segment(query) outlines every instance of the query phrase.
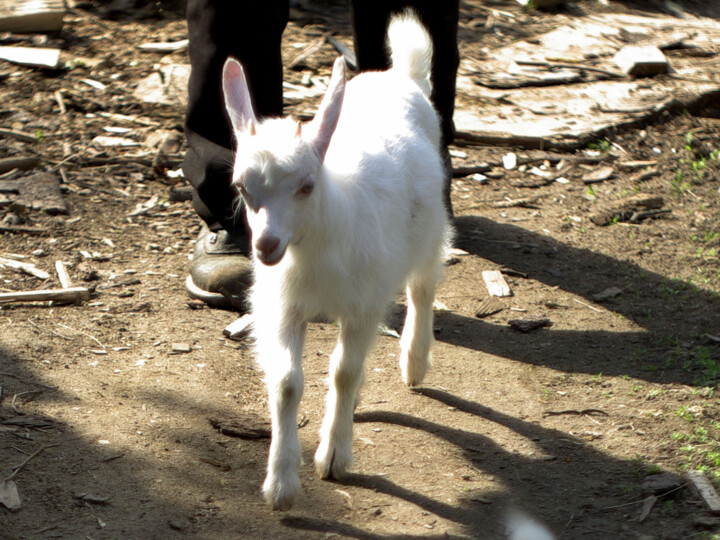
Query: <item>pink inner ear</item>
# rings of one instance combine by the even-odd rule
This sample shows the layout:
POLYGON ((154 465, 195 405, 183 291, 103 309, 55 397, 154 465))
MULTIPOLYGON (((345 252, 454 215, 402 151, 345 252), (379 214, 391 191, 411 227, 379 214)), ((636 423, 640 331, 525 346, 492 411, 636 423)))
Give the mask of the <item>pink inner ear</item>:
POLYGON ((246 78, 241 64, 236 60, 229 58, 224 65, 222 77, 223 89, 225 103, 234 131, 239 132, 245 131, 251 123, 254 124, 257 122, 253 109, 246 78))

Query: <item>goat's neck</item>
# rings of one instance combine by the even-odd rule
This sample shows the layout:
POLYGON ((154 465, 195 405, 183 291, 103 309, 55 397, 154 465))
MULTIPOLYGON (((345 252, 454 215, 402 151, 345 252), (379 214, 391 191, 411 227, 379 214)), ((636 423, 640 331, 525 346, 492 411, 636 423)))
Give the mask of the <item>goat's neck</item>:
POLYGON ((316 199, 315 204, 308 218, 306 232, 300 244, 300 248, 305 256, 314 257, 323 255, 337 240, 346 237, 353 226, 358 226, 354 222, 354 210, 350 193, 352 187, 344 178, 330 171, 324 164, 320 170, 313 195, 316 199))

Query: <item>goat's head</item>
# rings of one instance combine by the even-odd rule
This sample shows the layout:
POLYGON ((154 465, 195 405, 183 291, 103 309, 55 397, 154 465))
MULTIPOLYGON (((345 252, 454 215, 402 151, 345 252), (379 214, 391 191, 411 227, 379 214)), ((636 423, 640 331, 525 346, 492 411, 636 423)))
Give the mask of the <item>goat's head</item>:
POLYGON ((288 118, 258 122, 252 104, 246 78, 241 64, 232 58, 226 61, 223 72, 223 88, 226 106, 237 141, 237 147, 232 180, 244 200, 248 221, 253 237, 254 256, 265 265, 273 265, 281 261, 289 244, 299 242, 304 235, 318 199, 317 188, 321 167, 341 111, 345 85, 345 65, 341 57, 335 63, 330 83, 315 118, 305 126, 288 118))

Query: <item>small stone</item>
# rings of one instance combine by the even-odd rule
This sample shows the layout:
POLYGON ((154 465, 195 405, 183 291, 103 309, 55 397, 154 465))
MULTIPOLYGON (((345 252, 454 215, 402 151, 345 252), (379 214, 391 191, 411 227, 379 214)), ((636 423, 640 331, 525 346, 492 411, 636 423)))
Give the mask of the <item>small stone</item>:
POLYGON ((637 77, 646 77, 669 72, 669 65, 667 59, 663 53, 659 48, 652 46, 625 46, 614 57, 615 62, 621 70, 629 75, 637 77))

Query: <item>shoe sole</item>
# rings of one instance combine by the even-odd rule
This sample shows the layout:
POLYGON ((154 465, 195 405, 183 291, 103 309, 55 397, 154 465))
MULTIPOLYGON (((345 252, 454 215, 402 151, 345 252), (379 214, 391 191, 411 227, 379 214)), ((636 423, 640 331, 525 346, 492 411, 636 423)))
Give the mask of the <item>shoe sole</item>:
POLYGON ((188 275, 185 282, 186 290, 190 298, 200 300, 207 304, 210 307, 222 309, 228 309, 232 308, 232 304, 223 294, 207 291, 197 286, 193 281, 192 276, 188 275))

